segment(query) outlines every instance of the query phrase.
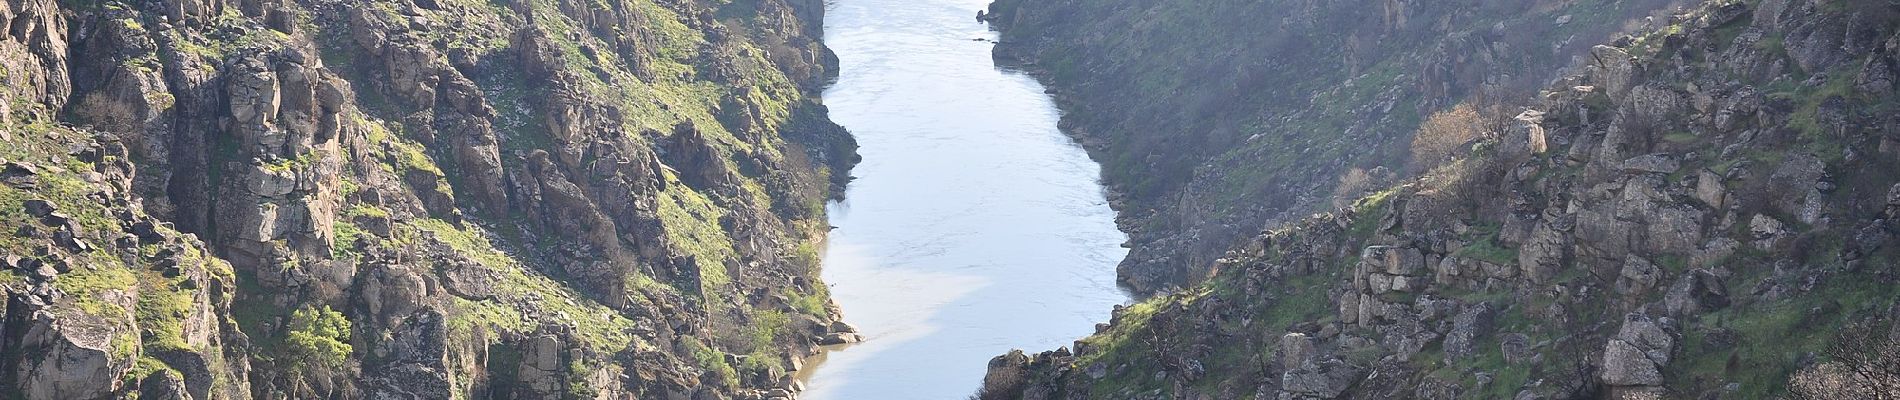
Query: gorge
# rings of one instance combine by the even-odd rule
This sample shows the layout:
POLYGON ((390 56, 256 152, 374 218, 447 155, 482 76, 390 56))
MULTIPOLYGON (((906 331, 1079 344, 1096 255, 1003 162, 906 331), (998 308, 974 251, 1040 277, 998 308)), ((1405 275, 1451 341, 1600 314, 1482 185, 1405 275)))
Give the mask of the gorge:
POLYGON ((1900 3, 1890 0, 1253 0, 386 0, 0 0, 0 399, 1030 399, 1890 399, 1900 392, 1900 97, 1900 3))

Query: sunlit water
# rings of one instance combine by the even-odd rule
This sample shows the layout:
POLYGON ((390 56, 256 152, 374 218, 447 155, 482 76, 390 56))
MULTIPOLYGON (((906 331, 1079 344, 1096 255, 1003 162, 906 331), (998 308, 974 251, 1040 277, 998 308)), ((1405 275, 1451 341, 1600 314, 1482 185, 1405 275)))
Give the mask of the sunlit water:
POLYGON ((833 0, 827 19, 827 42, 841 57, 841 77, 824 95, 833 119, 851 130, 861 145, 863 163, 856 167, 846 201, 830 207, 832 230, 823 272, 847 318, 868 337, 864 343, 830 352, 808 378, 804 398, 822 400, 895 399, 964 399, 977 390, 989 359, 1013 348, 1044 350, 1066 345, 1087 334, 1127 297, 1114 283, 1114 266, 1126 253, 1098 181, 1099 167, 1055 128, 1059 113, 1032 77, 994 67, 988 53, 995 35, 972 17, 990 0, 833 0))

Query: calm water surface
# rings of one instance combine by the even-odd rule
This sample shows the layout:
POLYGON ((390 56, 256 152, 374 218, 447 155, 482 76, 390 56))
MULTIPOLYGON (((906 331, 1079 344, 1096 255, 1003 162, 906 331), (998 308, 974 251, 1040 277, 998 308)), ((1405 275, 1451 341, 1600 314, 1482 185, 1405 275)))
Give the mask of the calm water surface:
POLYGON ((988 53, 995 35, 972 17, 991 0, 833 0, 827 19, 826 42, 841 56, 841 77, 824 95, 833 119, 850 129, 861 144, 862 163, 844 201, 830 206, 832 230, 823 272, 847 318, 867 336, 867 342, 830 352, 807 379, 806 399, 964 399, 978 388, 987 360, 1012 348, 1043 350, 1066 345, 1092 331, 1093 323, 1105 321, 1112 306, 1128 299, 1114 282, 1114 266, 1126 253, 1098 181, 1099 167, 1055 128, 1059 113, 1032 77, 994 67, 988 53))

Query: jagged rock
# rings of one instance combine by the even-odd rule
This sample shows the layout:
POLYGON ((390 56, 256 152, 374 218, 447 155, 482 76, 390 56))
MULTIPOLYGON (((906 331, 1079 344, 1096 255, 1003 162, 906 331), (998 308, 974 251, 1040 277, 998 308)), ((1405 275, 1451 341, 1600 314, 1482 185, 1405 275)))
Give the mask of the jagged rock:
POLYGON ((1769 178, 1771 192, 1767 193, 1772 204, 1779 210, 1787 215, 1795 216, 1801 223, 1812 224, 1820 222, 1823 212, 1824 195, 1819 189, 1827 175, 1825 164, 1813 155, 1797 154, 1782 163, 1769 178))
POLYGON ((251 193, 257 196, 279 198, 289 194, 297 188, 297 178, 294 171, 282 170, 276 170, 263 165, 253 165, 253 171, 245 175, 250 178, 247 187, 251 193))
POLYGON ((1719 309, 1727 305, 1727 291, 1721 278, 1707 269, 1697 269, 1684 274, 1671 286, 1663 301, 1664 309, 1672 315, 1691 316, 1719 309))
POLYGON ((1280 338, 1279 345, 1281 368, 1287 370, 1295 369, 1308 362, 1312 361, 1315 355, 1316 349, 1313 339, 1301 333, 1287 333, 1280 338))
POLYGON ((410 267, 384 264, 367 266, 362 279, 360 297, 364 302, 369 314, 386 324, 392 325, 397 321, 408 316, 423 307, 425 299, 430 295, 428 284, 410 267))
POLYGON ((1661 368, 1669 363, 1674 343, 1672 336, 1648 316, 1641 314, 1630 314, 1626 318, 1617 335, 1609 340, 1603 351, 1603 368, 1599 375, 1605 385, 1618 386, 1660 386, 1663 382, 1661 368))
POLYGON ((854 326, 843 321, 834 321, 829 324, 828 328, 830 332, 847 333, 857 333, 858 329, 854 326))
POLYGON ((1623 161, 1621 168, 1625 171, 1636 172, 1659 173, 1665 174, 1674 172, 1680 168, 1680 164, 1677 160, 1670 156, 1665 154, 1650 154, 1631 158, 1623 161))
POLYGON ((1887 194, 1886 206, 1884 216, 1888 219, 1900 219, 1900 184, 1897 184, 1890 188, 1887 194))
POLYGON ((1702 203, 1712 209, 1720 209, 1724 208, 1727 191, 1722 176, 1710 170, 1704 169, 1698 172, 1695 195, 1702 203))
MULTIPOLYGON (((28 199, 22 203, 27 214, 31 216, 44 219, 54 217, 54 214, 58 211, 57 207, 47 200, 41 199, 28 199)), ((42 221, 53 226, 53 222, 42 221)))
POLYGON ((836 345, 856 343, 863 341, 863 337, 859 334, 846 332, 833 332, 815 338, 814 341, 819 345, 836 345))
POLYGON ((1542 125, 1545 113, 1537 110, 1527 110, 1512 118, 1516 122, 1511 126, 1509 135, 1507 137, 1507 147, 1513 151, 1528 155, 1542 154, 1550 150, 1547 135, 1542 125))
MULTIPOLYGON (((38 183, 39 167, 33 163, 10 162, 4 162, 4 165, 0 165, 0 182, 13 187, 23 189, 31 189, 36 188, 38 183)), ((1 141, 6 139, 0 138, 1 141)))
POLYGON ((1500 336, 1499 340, 1500 344, 1500 351, 1506 363, 1513 365, 1518 365, 1527 361, 1533 356, 1532 349, 1532 343, 1527 335, 1519 333, 1507 333, 1500 336))
POLYGON ((559 398, 566 387, 563 377, 566 370, 565 358, 562 353, 564 349, 558 337, 551 334, 542 334, 530 338, 524 341, 520 362, 517 368, 517 378, 520 383, 516 395, 525 398, 559 398))
POLYGON ((1592 48, 1591 55, 1594 61, 1590 66, 1590 81, 1608 92, 1612 98, 1620 98, 1630 90, 1635 72, 1635 66, 1630 55, 1622 49, 1609 46, 1599 45, 1592 48))
POLYGON ((443 287, 453 294, 460 297, 477 300, 490 299, 495 296, 495 283, 501 279, 495 272, 478 263, 458 260, 437 265, 442 279, 443 287))
POLYGON ((1281 377, 1282 399, 1326 399, 1337 398, 1362 377, 1358 369, 1338 359, 1328 359, 1323 361, 1306 363, 1297 368, 1286 371, 1281 377))
POLYGON ((448 330, 445 317, 437 310, 426 309, 407 315, 391 326, 394 336, 378 343, 376 363, 366 363, 365 368, 373 371, 365 391, 369 393, 368 397, 393 398, 449 398, 454 396, 450 377, 440 372, 449 369, 448 330))
POLYGON ((1480 302, 1466 307, 1454 318, 1451 330, 1446 334, 1443 346, 1446 357, 1450 359, 1459 359, 1472 356, 1478 352, 1477 344, 1490 333, 1495 317, 1495 312, 1489 303, 1480 302))
POLYGON ((1750 237, 1757 248, 1764 250, 1771 250, 1777 248, 1789 235, 1785 224, 1775 218, 1760 214, 1756 214, 1750 219, 1749 226, 1750 237))
POLYGON ((982 393, 992 395, 996 398, 1013 398, 1012 394, 1021 394, 1024 390, 1024 385, 1030 372, 1028 369, 1031 359, 1020 350, 1012 350, 1007 354, 994 357, 988 362, 987 370, 984 380, 984 389, 982 393))
MULTIPOLYGON (((761 205, 827 198, 816 162, 848 177, 849 139, 801 88, 785 82, 793 66, 834 62, 812 54, 750 55, 764 47, 816 50, 818 2, 760 4, 781 14, 728 28, 705 7, 600 7, 563 0, 552 8, 478 7, 427 0, 384 7, 212 0, 157 0, 124 7, 91 7, 48 0, 14 0, 0 8, 0 126, 0 152, 39 163, 0 161, 0 185, 52 200, 26 204, 44 223, 6 228, 33 243, 1 252, 18 279, 5 285, 7 321, 32 321, 22 307, 39 307, 53 319, 39 328, 9 322, 0 352, 9 355, 6 387, 22 398, 350 398, 559 397, 584 386, 604 398, 727 398, 750 391, 788 397, 796 385, 776 371, 737 377, 737 386, 701 382, 688 350, 653 348, 645 344, 692 340, 728 352, 713 338, 731 323, 688 296, 651 287, 625 290, 636 269, 663 284, 698 284, 676 265, 693 263, 675 237, 681 221, 659 219, 664 175, 650 140, 622 130, 662 120, 719 124, 708 131, 743 133, 747 175, 728 174, 745 198, 710 196, 691 212, 721 240, 732 239, 731 259, 711 263, 745 264, 732 282, 686 292, 785 295, 823 286, 812 271, 782 255, 814 215, 784 216, 761 205), (287 357, 251 358, 251 335, 283 336, 292 313, 325 304, 343 313, 359 338, 341 365, 304 368, 287 357), (643 81, 680 80, 717 92, 659 96, 624 87, 623 72, 658 51, 652 23, 686 24, 678 39, 715 45, 686 63, 725 69, 750 81, 718 86, 696 71, 662 78, 636 72, 643 81), (606 86, 579 87, 578 76, 525 80, 506 49, 468 50, 468 40, 493 44, 523 26, 563 26, 564 43, 578 43, 588 60, 554 57, 546 67, 605 75, 606 86), (540 94, 567 95, 581 122, 561 133, 532 120, 546 105, 540 94), (129 284, 113 276, 77 290, 65 280, 99 280, 92 272, 121 266, 135 269, 129 284), (640 347, 597 336, 577 340, 575 330, 598 328, 639 337, 640 347), (710 121, 682 105, 713 107, 711 115, 769 116, 745 122, 710 121), (255 316, 239 328, 229 303, 238 297, 255 316), (748 94, 751 108, 718 109, 731 93, 748 94), (510 186, 534 186, 532 201, 510 202, 510 186), (144 372, 157 359, 161 373, 125 376, 134 359, 144 372), (518 319, 482 314, 493 306, 520 312, 518 319), (156 323, 148 319, 149 298, 165 307, 156 323), (597 298, 565 290, 577 286, 602 292, 597 298), (101 320, 81 311, 121 311, 101 320), (118 247, 96 252, 100 239, 118 247)), ((811 335, 785 332, 772 340, 787 356, 811 351, 811 335)), ((738 144, 708 141, 718 162, 738 144)), ((773 306, 754 302, 716 310, 756 311, 773 306)))
POLYGON ((1662 278, 1664 273, 1661 269, 1649 261, 1631 254, 1627 256, 1615 284, 1615 290, 1629 300, 1633 301, 1646 297, 1662 278))
POLYGON ((189 400, 193 398, 186 388, 184 382, 171 371, 159 371, 152 373, 139 381, 138 398, 142 400, 189 400))
POLYGON ((1856 78, 1857 90, 1877 96, 1887 96, 1893 94, 1897 84, 1900 84, 1900 78, 1896 78, 1895 67, 1886 59, 1875 57, 1863 64, 1856 78))
POLYGON ((1711 266, 1729 257, 1739 250, 1742 244, 1736 240, 1724 237, 1719 237, 1711 239, 1693 254, 1689 262, 1691 266, 1700 267, 1706 267, 1711 266))
POLYGON ((1366 249, 1363 258, 1376 271, 1394 275, 1418 275, 1424 268, 1424 258, 1417 248, 1400 248, 1388 246, 1373 246, 1366 249))
POLYGON ((1518 270, 1533 282, 1543 283, 1552 278, 1565 259, 1570 248, 1568 237, 1555 229, 1549 223, 1540 223, 1533 229, 1531 239, 1519 249, 1518 260, 1518 270))
MULTIPOLYGON (((103 398, 119 389, 119 377, 132 367, 131 354, 118 354, 114 343, 120 336, 133 331, 135 325, 129 315, 112 316, 87 314, 74 304, 64 304, 72 298, 63 296, 53 309, 36 312, 21 309, 23 326, 15 325, 20 331, 16 347, 22 356, 18 364, 11 366, 13 377, 18 385, 16 394, 26 399, 86 399, 103 398)), ((113 306, 129 310, 130 304, 114 304, 113 306)), ((125 302, 131 299, 121 296, 118 301, 125 302)), ((112 299, 96 299, 95 301, 116 301, 112 299)))

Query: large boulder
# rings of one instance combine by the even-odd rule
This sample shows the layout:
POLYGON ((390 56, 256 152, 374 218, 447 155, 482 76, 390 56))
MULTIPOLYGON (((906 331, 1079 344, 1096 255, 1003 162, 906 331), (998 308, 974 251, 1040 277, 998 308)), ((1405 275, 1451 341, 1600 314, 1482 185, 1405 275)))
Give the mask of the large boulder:
POLYGON ((1628 255, 1613 288, 1627 299, 1639 299, 1649 294, 1652 290, 1663 277, 1663 271, 1651 262, 1635 255, 1628 255))
POLYGON ((1630 90, 1635 73, 1635 65, 1630 54, 1622 49, 1604 45, 1598 45, 1591 49, 1592 62, 1588 65, 1590 81, 1607 92, 1612 98, 1620 98, 1630 90))
POLYGON ((1617 335, 1607 342, 1603 351, 1602 368, 1598 376, 1604 384, 1612 386, 1659 386, 1663 383, 1662 368, 1669 363, 1675 340, 1658 322, 1643 314, 1629 314, 1617 335))
POLYGON ((1328 359, 1318 362, 1309 362, 1283 373, 1281 380, 1282 391, 1280 399, 1330 399, 1339 397, 1361 378, 1359 369, 1337 359, 1328 359))
MULTIPOLYGON (((28 311, 17 347, 20 352, 19 364, 11 366, 18 386, 15 395, 28 400, 51 399, 90 399, 105 398, 119 389, 120 377, 129 370, 137 353, 126 354, 121 352, 122 346, 137 347, 134 325, 128 314, 113 316, 88 314, 68 297, 56 302, 54 306, 36 312, 28 311), (134 340, 133 344, 120 343, 121 340, 134 340)), ((103 306, 130 309, 129 296, 108 296, 104 293, 94 293, 95 301, 116 303, 103 306)))
POLYGON ((1685 316, 1694 315, 1718 309, 1728 304, 1726 288, 1720 277, 1711 271, 1704 269, 1697 269, 1684 274, 1670 287, 1664 298, 1664 309, 1672 315, 1685 316))
POLYGON ((1445 356, 1449 359, 1458 359, 1472 356, 1477 353, 1477 345, 1481 339, 1489 334, 1495 319, 1495 311, 1489 303, 1477 303, 1465 307, 1458 315, 1453 318, 1452 328, 1446 335, 1443 345, 1445 356))

